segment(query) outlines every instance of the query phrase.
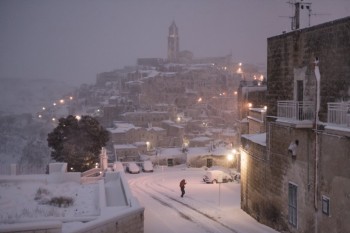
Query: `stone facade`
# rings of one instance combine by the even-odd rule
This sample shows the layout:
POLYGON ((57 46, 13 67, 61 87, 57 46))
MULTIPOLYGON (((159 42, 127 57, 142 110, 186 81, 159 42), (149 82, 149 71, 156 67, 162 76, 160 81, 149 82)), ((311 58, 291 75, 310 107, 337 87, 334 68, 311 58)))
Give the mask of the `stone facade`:
POLYGON ((249 123, 249 134, 260 133, 266 132, 266 109, 262 108, 251 108, 249 111, 248 121, 249 123))
POLYGON ((321 103, 319 116, 321 121, 327 121, 327 102, 346 101, 350 100, 350 91, 349 93, 350 81, 349 77, 350 71, 350 61, 349 57, 350 51, 350 32, 349 27, 350 21, 349 17, 312 27, 284 34, 274 37, 268 38, 268 65, 267 69, 268 77, 268 115, 277 115, 277 101, 282 100, 298 100, 298 97, 304 101, 308 100, 315 101, 316 91, 314 68, 315 57, 319 58, 319 64, 321 76, 321 103), (298 95, 297 86, 299 80, 304 90, 298 95))
POLYGON ((268 102, 267 106, 268 116, 266 140, 266 146, 259 145, 256 141, 242 138, 241 159, 242 209, 261 222, 272 227, 281 232, 304 233, 314 232, 323 233, 329 233, 350 232, 350 225, 349 221, 350 213, 347 208, 350 204, 350 175, 349 171, 350 161, 350 138, 349 127, 345 125, 335 125, 329 121, 330 110, 327 103, 346 101, 350 101, 350 16, 336 21, 280 35, 268 39, 268 102), (317 101, 316 94, 315 60, 317 59, 321 78, 319 122, 316 117, 308 124, 293 118, 278 118, 278 101, 292 100, 301 103, 307 101, 317 101), (295 157, 289 150, 291 144, 296 142, 297 147, 295 157))

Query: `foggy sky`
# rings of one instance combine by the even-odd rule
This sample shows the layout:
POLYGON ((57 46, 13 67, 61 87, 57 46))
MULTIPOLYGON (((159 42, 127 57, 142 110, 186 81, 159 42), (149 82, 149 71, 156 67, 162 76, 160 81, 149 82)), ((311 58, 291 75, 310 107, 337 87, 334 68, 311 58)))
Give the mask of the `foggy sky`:
MULTIPOLYGON (((193 52, 195 57, 224 56, 232 52, 234 61, 266 64, 267 38, 280 34, 283 30, 290 31, 290 20, 287 16, 292 16, 292 7, 283 0, 0 0, 0 78, 6 77, 33 78, 46 78, 60 80, 77 85, 84 83, 94 83, 97 73, 114 70, 127 65, 135 65, 137 58, 153 57, 162 58, 167 58, 167 42, 168 28, 174 19, 178 27, 180 39, 180 50, 189 50, 193 52)), ((319 14, 311 16, 311 24, 313 25, 345 17, 350 15, 350 0, 312 0, 312 13, 319 14)))

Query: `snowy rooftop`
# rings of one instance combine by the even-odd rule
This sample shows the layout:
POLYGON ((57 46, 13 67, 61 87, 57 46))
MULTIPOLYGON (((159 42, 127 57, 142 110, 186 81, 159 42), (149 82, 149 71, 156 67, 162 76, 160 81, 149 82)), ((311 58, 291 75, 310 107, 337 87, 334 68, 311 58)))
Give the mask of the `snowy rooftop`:
POLYGON ((200 136, 202 137, 196 137, 191 139, 191 141, 203 142, 212 140, 212 138, 206 137, 204 136, 200 136))
POLYGON ((129 123, 125 123, 115 122, 114 123, 115 128, 107 128, 108 131, 112 133, 122 133, 127 132, 132 129, 137 129, 141 127, 137 127, 134 125, 129 123))
POLYGON ((137 149, 137 147, 135 145, 131 144, 114 144, 113 147, 115 149, 137 149))
POLYGON ((194 157, 207 155, 220 156, 225 156, 232 152, 232 149, 229 149, 225 147, 217 147, 214 149, 209 151, 208 147, 192 147, 188 149, 187 154, 187 159, 190 159, 194 157))
POLYGON ((241 137, 245 138, 251 141, 261 145, 264 146, 266 146, 266 133, 262 133, 260 134, 243 134, 241 137))
POLYGON ((160 127, 151 127, 147 129, 148 131, 152 130, 157 131, 162 131, 166 130, 160 127))

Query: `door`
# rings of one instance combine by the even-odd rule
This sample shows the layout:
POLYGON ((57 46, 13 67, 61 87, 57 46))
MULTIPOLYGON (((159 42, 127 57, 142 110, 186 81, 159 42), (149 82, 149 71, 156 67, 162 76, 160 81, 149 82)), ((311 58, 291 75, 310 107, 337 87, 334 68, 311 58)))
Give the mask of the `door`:
POLYGON ((303 98, 303 80, 297 80, 297 94, 296 92, 297 96, 296 95, 297 99, 297 108, 296 110, 298 115, 297 116, 297 120, 303 120, 303 110, 301 106, 302 106, 303 98))
POLYGON ((209 158, 207 160, 207 167, 209 168, 213 166, 213 159, 209 158))
POLYGON ((170 167, 174 165, 173 160, 174 159, 168 159, 167 161, 167 165, 170 167))

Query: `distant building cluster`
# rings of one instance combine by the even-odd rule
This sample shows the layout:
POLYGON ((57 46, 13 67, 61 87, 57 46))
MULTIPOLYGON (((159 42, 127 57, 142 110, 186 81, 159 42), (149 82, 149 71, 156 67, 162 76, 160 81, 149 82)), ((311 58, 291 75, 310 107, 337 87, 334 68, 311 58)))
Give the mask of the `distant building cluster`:
MULTIPOLYGON (((149 159, 159 162, 158 158, 166 148, 177 148, 181 153, 183 158, 177 161, 179 163, 188 162, 186 158, 189 148, 199 147, 204 148, 202 156, 209 156, 209 164, 215 165, 215 160, 219 156, 213 156, 213 152, 220 146, 226 148, 218 161, 226 162, 226 156, 232 148, 239 146, 239 136, 242 119, 247 117, 247 107, 239 105, 238 101, 263 106, 265 97, 257 93, 266 92, 266 78, 264 72, 257 66, 232 61, 232 55, 218 57, 194 58, 192 52, 179 50, 179 35, 177 25, 173 21, 169 28, 168 43, 168 59, 156 58, 138 58, 136 66, 97 74, 95 85, 82 85, 69 109, 71 114, 92 114, 110 131, 111 139, 107 149, 110 161, 138 161, 149 159), (214 164, 210 159, 214 158, 214 164)), ((208 165, 207 162, 202 162, 203 166, 208 165)))
POLYGON ((320 233, 337 232, 350 232, 349 211, 345 207, 350 205, 350 76, 350 29, 350 17, 345 18, 313 27, 306 27, 304 17, 310 17, 311 4, 294 0, 295 12, 291 32, 268 38, 267 72, 255 65, 232 61, 232 54, 220 57, 195 58, 189 50, 180 51, 178 29, 174 21, 169 28, 167 58, 138 58, 136 66, 97 74, 95 85, 85 85, 81 86, 69 108, 71 114, 92 114, 110 131, 111 139, 107 148, 110 161, 135 161, 150 160, 154 163, 171 166, 182 163, 195 167, 219 165, 236 168, 241 174, 241 208, 260 222, 282 232, 316 232, 320 233), (234 153, 234 165, 227 160, 227 155, 234 153))

